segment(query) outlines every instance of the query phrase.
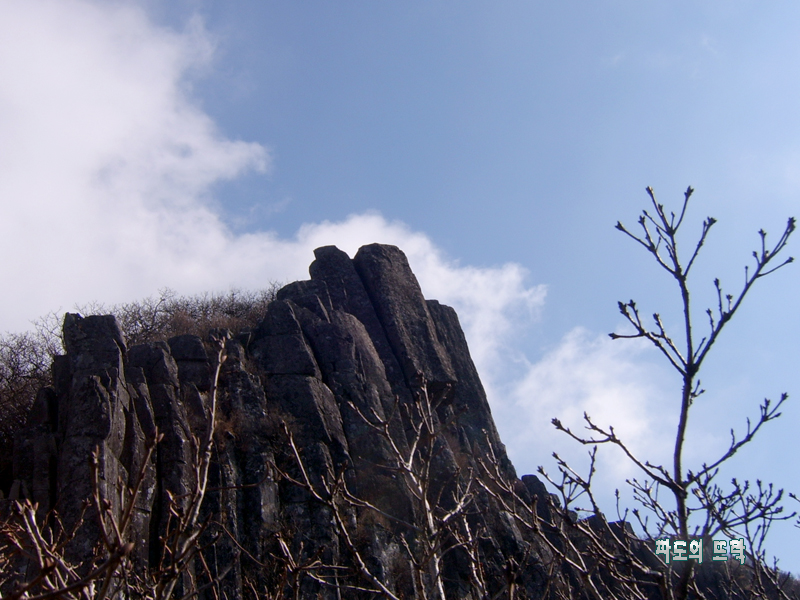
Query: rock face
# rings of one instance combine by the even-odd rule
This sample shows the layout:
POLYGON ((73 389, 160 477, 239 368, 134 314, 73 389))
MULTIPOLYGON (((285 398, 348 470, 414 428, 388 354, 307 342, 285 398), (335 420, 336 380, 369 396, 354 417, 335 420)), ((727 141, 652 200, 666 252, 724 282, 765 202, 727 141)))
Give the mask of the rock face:
MULTIPOLYGON (((212 524, 204 533, 206 572, 192 571, 186 577, 217 577, 224 597, 243 598, 247 589, 272 589, 287 563, 339 565, 368 588, 372 584, 363 576, 366 568, 399 597, 421 597, 411 557, 419 554, 430 531, 427 512, 440 519, 468 487, 472 491, 463 523, 474 530, 489 591, 503 589, 511 563, 534 565, 517 578, 528 597, 537 597, 545 582, 535 566, 542 546, 515 525, 514 520, 480 484, 492 485, 479 461, 494 461, 499 475, 517 484, 518 492, 529 501, 536 482, 519 483, 495 427, 483 389, 454 309, 425 299, 403 253, 397 247, 375 244, 362 247, 353 259, 333 246, 317 248, 308 279, 281 288, 256 331, 228 340, 218 382, 215 440, 202 516, 212 524), (414 469, 427 461, 431 472, 421 499, 397 466, 400 459, 415 456, 414 469), (329 503, 336 485, 349 494, 329 503)), ((83 503, 97 489, 118 517, 129 498, 128 489, 142 478, 129 533, 141 568, 158 566, 164 555, 160 539, 168 532, 170 511, 187 502, 196 483, 195 447, 204 434, 213 388, 213 361, 203 340, 191 335, 129 348, 113 316, 67 315, 64 322, 65 356, 55 359, 53 387, 41 391, 25 428, 16 439, 14 463, 17 494, 38 502, 41 516, 54 507, 68 527, 79 521, 83 503), (162 437, 148 461, 145 452, 158 432, 162 437)), ((445 554, 440 565, 447 597, 468 598, 474 583, 466 551, 461 548, 445 554)), ((69 558, 80 562, 91 556, 100 532, 90 514, 68 547, 69 558)), ((320 570, 318 576, 295 579, 303 598, 336 598, 338 591, 319 582, 331 573, 320 570)), ((440 539, 453 546, 452 536, 440 539)))

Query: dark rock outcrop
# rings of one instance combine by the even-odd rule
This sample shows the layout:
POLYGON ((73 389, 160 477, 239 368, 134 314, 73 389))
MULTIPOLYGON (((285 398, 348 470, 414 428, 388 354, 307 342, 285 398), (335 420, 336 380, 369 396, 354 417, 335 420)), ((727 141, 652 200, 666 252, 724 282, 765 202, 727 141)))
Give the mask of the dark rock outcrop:
MULTIPOLYGON (((220 576, 222 592, 229 598, 243 598, 246 579, 261 588, 275 584, 275 572, 288 551, 294 560, 355 567, 351 545, 357 546, 369 569, 403 597, 418 597, 406 551, 420 542, 426 516, 420 499, 403 481, 396 462, 426 442, 419 426, 421 394, 427 392, 435 407, 427 426, 436 432, 429 455, 418 455, 431 463, 431 497, 439 514, 450 509, 457 490, 472 484, 473 503, 466 520, 477 533, 488 581, 506 582, 507 565, 527 561, 534 566, 543 546, 520 528, 489 493, 469 479, 483 473, 477 460, 495 456, 501 475, 519 485, 525 498, 541 491, 533 480, 518 481, 493 421, 487 400, 454 309, 425 299, 404 255, 397 247, 374 244, 361 248, 353 259, 333 246, 316 249, 310 280, 291 283, 279 291, 259 327, 250 334, 227 341, 218 386, 215 443, 203 513, 212 524, 206 532, 205 571, 196 577, 220 576), (293 438, 309 480, 318 494, 342 484, 358 501, 342 510, 350 540, 344 539, 331 505, 319 501, 308 488, 294 483, 305 478, 286 436, 293 438)), ((25 429, 17 437, 14 464, 17 494, 39 502, 41 514, 54 507, 67 525, 75 523, 85 500, 94 492, 90 456, 95 452, 100 492, 118 517, 136 477, 143 474, 130 534, 141 566, 157 566, 163 555, 158 540, 168 532, 171 502, 182 506, 196 485, 195 448, 205 429, 215 375, 209 349, 198 336, 182 336, 129 348, 113 316, 67 315, 64 322, 65 356, 54 361, 54 387, 41 391, 25 429), (159 432, 163 436, 148 462, 144 451, 159 432)), ((469 570, 464 551, 447 553, 443 566, 448 597, 469 597, 469 570)), ((73 559, 88 558, 98 541, 98 529, 89 518, 69 547, 73 559)), ((301 597, 337 597, 334 589, 306 576, 301 583, 301 597)), ((535 567, 518 576, 518 584, 535 597, 544 577, 535 567)))

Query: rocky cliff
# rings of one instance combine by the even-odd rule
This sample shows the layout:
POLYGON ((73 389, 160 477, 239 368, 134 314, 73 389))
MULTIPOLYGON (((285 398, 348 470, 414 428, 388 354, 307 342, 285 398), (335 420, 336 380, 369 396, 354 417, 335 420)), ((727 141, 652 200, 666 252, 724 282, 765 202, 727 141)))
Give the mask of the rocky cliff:
POLYGON ((334 246, 317 248, 308 279, 281 288, 258 328, 235 335, 212 331, 216 339, 226 339, 219 376, 215 377, 216 351, 195 335, 129 347, 114 317, 67 314, 63 323, 66 354, 53 361, 54 386, 42 390, 15 445, 13 497, 36 501, 40 520, 54 508, 67 531, 82 523, 64 550, 76 565, 96 555, 102 527, 86 501, 98 493, 111 515, 121 519, 133 501, 127 538, 133 541, 132 560, 138 570, 155 569, 166 561, 164 544, 177 517, 191 502, 198 480, 198 448, 209 424, 209 406, 216 399, 214 443, 200 518, 201 550, 181 582, 231 598, 296 590, 301 598, 359 596, 380 585, 399 597, 422 597, 438 578, 448 598, 490 596, 514 583, 526 597, 539 597, 546 582, 541 568, 546 552, 530 531, 521 530, 489 491, 499 477, 527 501, 545 490, 533 476, 519 482, 499 437, 455 310, 434 300, 425 299, 403 253, 397 247, 375 244, 362 247, 352 259, 334 246), (203 589, 203 580, 218 584, 203 589))

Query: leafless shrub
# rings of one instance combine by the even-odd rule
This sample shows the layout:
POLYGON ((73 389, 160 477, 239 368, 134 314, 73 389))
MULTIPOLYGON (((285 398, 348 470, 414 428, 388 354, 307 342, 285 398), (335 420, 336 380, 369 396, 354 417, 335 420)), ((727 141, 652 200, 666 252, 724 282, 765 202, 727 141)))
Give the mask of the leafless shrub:
MULTIPOLYGON (((190 296, 179 296, 169 288, 161 290, 158 297, 110 306, 95 303, 76 309, 83 314, 114 314, 126 336, 129 346, 185 334, 192 334, 203 337, 214 328, 230 330, 236 334, 243 330, 255 328, 265 313, 267 304, 273 300, 280 284, 273 282, 267 288, 257 291, 232 290, 226 294, 206 294, 190 296)), ((0 335, 0 489, 7 488, 11 480, 11 462, 14 434, 24 425, 38 390, 52 383, 50 366, 53 357, 64 352, 61 336, 62 314, 52 312, 33 322, 33 331, 0 335)))
POLYGON ((115 305, 108 307, 97 303, 77 308, 83 314, 114 314, 126 336, 129 346, 190 333, 203 338, 210 329, 227 329, 235 333, 248 328, 254 328, 264 316, 267 306, 274 298, 280 284, 273 282, 267 288, 257 291, 232 290, 225 294, 203 294, 191 296, 178 296, 174 291, 167 288, 160 290, 158 298, 147 298, 140 301, 115 305))
POLYGON ((53 313, 37 321, 34 331, 18 334, 8 334, 0 337, 0 489, 6 479, 10 481, 11 460, 13 452, 13 437, 16 431, 25 424, 29 410, 39 389, 51 383, 51 374, 50 367, 53 356, 60 353, 62 348, 58 324, 52 325, 57 316, 53 313))

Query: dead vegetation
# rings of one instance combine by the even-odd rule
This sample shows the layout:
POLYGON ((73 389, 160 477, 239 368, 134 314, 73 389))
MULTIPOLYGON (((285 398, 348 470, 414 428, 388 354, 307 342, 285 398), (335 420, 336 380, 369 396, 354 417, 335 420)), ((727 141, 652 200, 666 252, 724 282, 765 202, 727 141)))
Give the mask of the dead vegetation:
MULTIPOLYGON (((84 315, 114 314, 125 334, 128 347, 185 334, 194 334, 204 339, 211 329, 227 329, 236 334, 257 326, 280 285, 274 282, 266 288, 258 291, 232 290, 225 294, 203 294, 183 297, 168 289, 161 290, 157 298, 149 297, 142 300, 110 306, 95 303, 75 308, 84 315)), ((24 425, 38 390, 52 384, 51 364, 53 357, 64 352, 61 336, 62 314, 53 312, 33 322, 33 330, 25 333, 8 333, 0 336, 0 492, 8 494, 11 481, 11 466, 14 433, 24 425)))

